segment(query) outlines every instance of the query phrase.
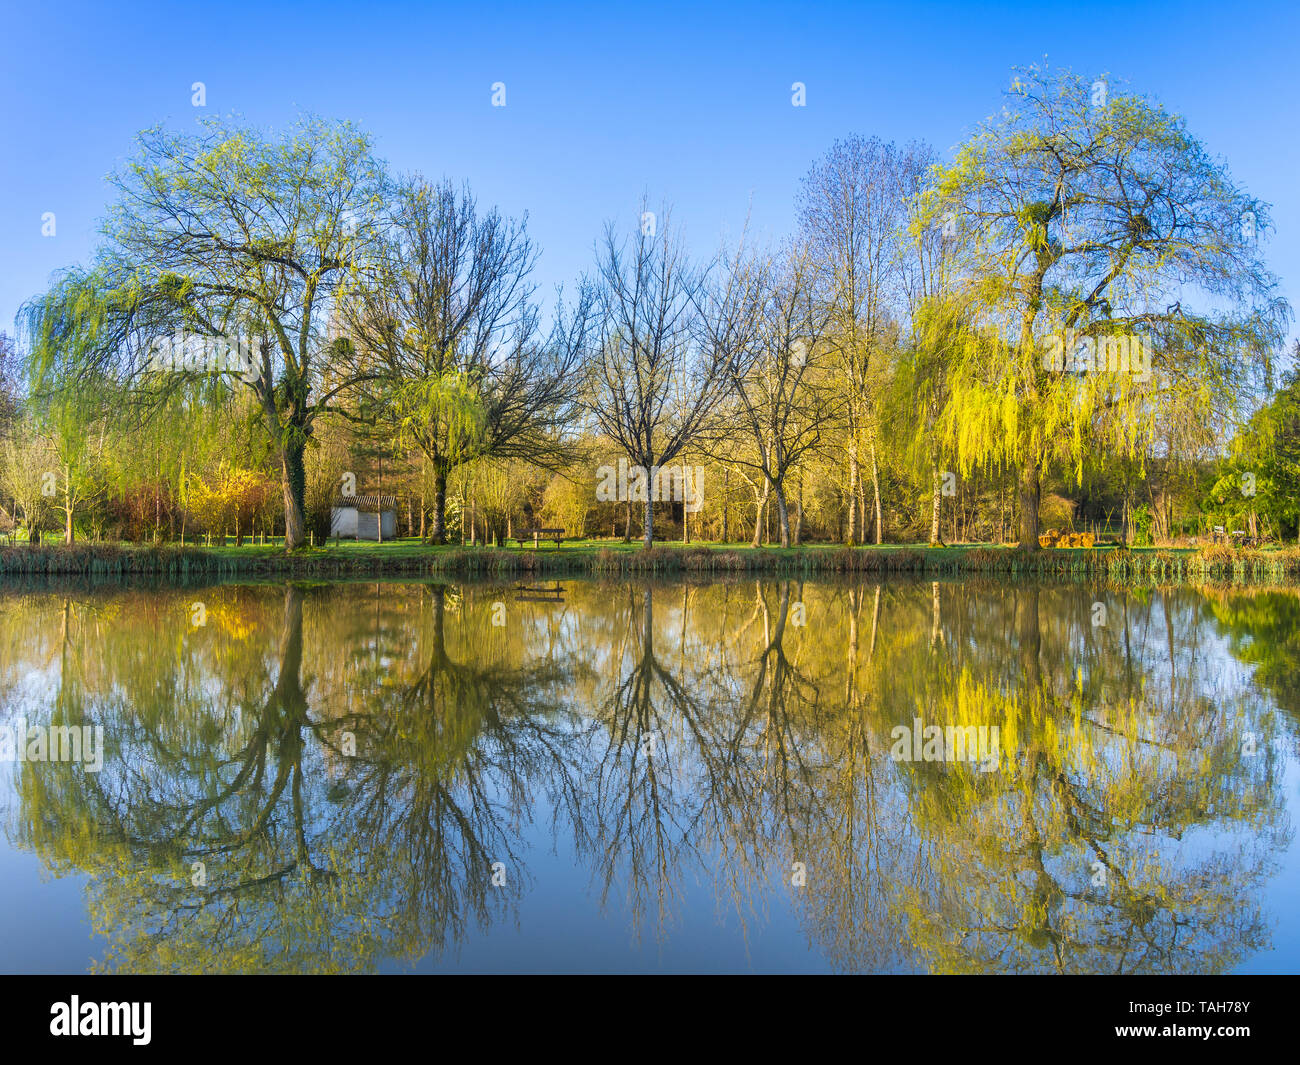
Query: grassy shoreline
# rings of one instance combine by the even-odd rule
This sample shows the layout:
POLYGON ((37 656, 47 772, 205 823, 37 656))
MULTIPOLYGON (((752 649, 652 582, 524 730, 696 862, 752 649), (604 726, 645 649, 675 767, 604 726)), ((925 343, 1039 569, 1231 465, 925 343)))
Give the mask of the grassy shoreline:
POLYGON ((716 544, 663 544, 647 550, 617 541, 585 541, 554 547, 507 549, 429 546, 414 539, 382 544, 348 542, 286 554, 280 546, 186 548, 103 544, 18 546, 0 549, 0 579, 48 575, 116 578, 142 576, 181 580, 274 577, 296 578, 453 576, 488 577, 571 575, 772 574, 903 574, 1091 577, 1123 581, 1300 583, 1300 548, 1237 550, 1231 548, 1057 549, 1023 552, 1011 547, 983 545, 943 547, 892 545, 847 548, 841 545, 807 545, 789 549, 716 544))

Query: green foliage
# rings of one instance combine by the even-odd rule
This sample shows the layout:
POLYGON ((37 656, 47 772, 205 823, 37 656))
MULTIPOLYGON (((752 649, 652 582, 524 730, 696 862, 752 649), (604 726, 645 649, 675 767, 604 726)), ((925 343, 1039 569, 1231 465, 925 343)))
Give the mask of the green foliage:
POLYGON ((430 378, 400 382, 392 396, 400 439, 407 447, 427 437, 434 437, 443 442, 442 452, 465 459, 472 458, 483 443, 486 426, 486 410, 470 375, 457 369, 448 369, 430 378))
POLYGON ((1135 536, 1134 541, 1137 546, 1150 546, 1153 542, 1152 532, 1154 521, 1154 517, 1150 506, 1144 503, 1137 507, 1133 514, 1133 521, 1135 529, 1135 536))
POLYGON ((1096 453, 1137 458, 1154 437, 1164 413, 1179 402, 1231 411, 1250 404, 1291 315, 1254 243, 1241 237, 1241 216, 1251 211, 1261 233, 1271 228, 1266 208, 1235 186, 1227 172, 1187 130, 1185 122, 1149 99, 1111 89, 1106 107, 1093 105, 1089 82, 1068 73, 1032 68, 1020 74, 1002 115, 988 121, 935 176, 935 186, 918 226, 954 219, 968 326, 950 341, 950 396, 938 421, 942 438, 963 471, 981 463, 1061 465, 1081 483, 1086 465, 1096 453), (1140 337, 1151 353, 1150 375, 1044 364, 1044 340, 1060 336, 1069 357, 1074 338, 1140 337))
MULTIPOLYGON (((1053 493, 1097 523, 1145 496, 1157 541, 1214 523, 1260 525, 1265 535, 1300 535, 1300 402, 1294 377, 1273 394, 1271 364, 1290 316, 1258 243, 1243 236, 1243 216, 1266 238, 1273 227, 1268 206, 1249 196, 1171 111, 1117 85, 1096 105, 1087 80, 1034 67, 1020 75, 1004 109, 926 177, 930 150, 854 137, 837 143, 811 172, 800 196, 801 240, 781 270, 738 253, 714 293, 658 238, 638 243, 638 267, 612 242, 603 301, 585 289, 545 336, 530 277, 538 254, 522 222, 479 210, 468 190, 419 178, 390 182, 366 135, 350 124, 307 118, 280 135, 210 119, 195 131, 144 130, 137 155, 112 179, 118 193, 92 266, 64 272, 22 310, 23 402, 3 396, 2 522, 63 523, 99 536, 128 526, 120 512, 153 498, 152 538, 198 531, 184 509, 192 483, 218 484, 224 467, 281 479, 285 529, 301 518, 323 527, 342 472, 419 499, 427 512, 502 532, 525 504, 540 506, 551 473, 578 469, 597 447, 698 454, 710 487, 694 533, 746 535, 782 509, 801 538, 859 540, 871 527, 896 539, 929 541, 937 472, 960 474, 957 495, 940 499, 941 538, 994 539, 1053 493), (152 340, 176 334, 254 338, 264 347, 256 373, 162 371, 150 360, 152 340), (1043 356, 1049 336, 1101 345, 1136 336, 1150 355, 1149 374, 1043 356), (701 369, 698 328, 682 324, 707 307, 727 321, 702 348, 736 347, 717 373, 701 369), (33 489, 32 462, 60 472, 59 506, 33 489), (643 267, 669 272, 659 317, 643 267), (1221 425, 1241 424, 1230 448, 1221 425)), ((547 504, 586 522, 573 492, 553 483, 547 504)), ((623 525, 623 506, 595 510, 602 530, 623 525)), ((654 509, 636 524, 674 524, 654 509)))

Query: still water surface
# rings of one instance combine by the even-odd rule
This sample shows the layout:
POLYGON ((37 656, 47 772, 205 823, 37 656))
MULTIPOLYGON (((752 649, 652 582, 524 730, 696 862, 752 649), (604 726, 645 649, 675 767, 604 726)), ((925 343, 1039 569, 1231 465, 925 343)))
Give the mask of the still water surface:
POLYGON ((167 590, 0 587, 0 728, 102 727, 102 765, 7 760, 0 765, 0 971, 676 971, 1207 972, 1300 970, 1300 865, 1292 831, 1300 808, 1300 595, 1294 590, 1117 589, 1075 584, 743 581, 698 585, 570 580, 541 586, 412 583, 230 586, 167 590), (980 761, 902 737, 933 728, 981 740, 980 761))

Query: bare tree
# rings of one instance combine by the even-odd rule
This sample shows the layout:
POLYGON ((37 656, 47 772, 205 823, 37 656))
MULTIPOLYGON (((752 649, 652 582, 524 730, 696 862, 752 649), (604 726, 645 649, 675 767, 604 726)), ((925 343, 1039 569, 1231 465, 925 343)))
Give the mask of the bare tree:
MULTIPOLYGON (((753 469, 761 480, 764 502, 769 494, 775 499, 782 547, 790 547, 791 539, 786 477, 806 453, 821 443, 824 432, 843 405, 830 380, 830 360, 823 341, 831 312, 826 303, 818 298, 815 266, 805 248, 791 246, 780 263, 754 269, 759 279, 760 296, 758 326, 753 339, 751 358, 730 362, 731 392, 725 408, 730 415, 720 427, 728 436, 738 430, 746 434, 751 448, 732 454, 733 461, 753 469)), ((762 522, 764 507, 760 500, 756 522, 762 522)), ((755 547, 759 531, 756 524, 755 547)))
POLYGON ((560 304, 549 336, 543 332, 530 278, 538 255, 523 222, 503 218, 495 209, 481 215, 469 190, 415 177, 397 189, 382 252, 372 273, 344 301, 341 319, 352 345, 347 377, 355 383, 351 416, 372 420, 403 441, 415 445, 427 458, 434 485, 431 540, 444 541, 447 477, 455 468, 478 458, 520 459, 554 470, 570 459, 565 433, 576 414, 590 301, 583 293, 570 313, 560 304))
MULTIPOLYGON (((873 396, 879 391, 879 378, 886 352, 893 347, 901 284, 900 263, 908 219, 907 208, 912 174, 923 162, 920 152, 856 135, 836 143, 805 177, 799 199, 801 230, 814 252, 827 267, 827 296, 835 308, 828 340, 836 353, 847 390, 849 500, 848 543, 855 543, 858 533, 856 514, 862 494, 860 471, 865 443, 873 482, 876 543, 883 538, 877 447, 879 428, 873 396)), ((866 533, 864 512, 861 532, 866 533)))
POLYGON ((588 404, 598 427, 645 471, 629 492, 632 502, 643 502, 644 546, 653 544, 653 507, 658 486, 656 471, 676 457, 701 433, 727 394, 735 361, 748 357, 756 320, 752 284, 740 265, 740 255, 723 270, 698 269, 691 264, 670 227, 669 211, 664 208, 658 221, 647 212, 629 250, 610 224, 598 251, 598 348, 588 375, 588 404))

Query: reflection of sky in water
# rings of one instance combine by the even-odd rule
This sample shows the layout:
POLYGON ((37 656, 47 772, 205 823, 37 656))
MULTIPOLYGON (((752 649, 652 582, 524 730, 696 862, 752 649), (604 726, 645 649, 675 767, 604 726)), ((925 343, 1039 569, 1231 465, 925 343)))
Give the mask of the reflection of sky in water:
MULTIPOLYGON (((511 890, 487 889, 485 920, 469 912, 461 936, 397 962, 380 950, 375 962, 383 971, 820 971, 855 967, 905 970, 941 967, 945 952, 930 941, 948 930, 961 956, 972 945, 953 930, 1007 886, 983 884, 991 869, 1007 869, 1018 907, 1049 879, 1077 896, 1058 900, 1048 926, 1088 925, 1098 906, 1087 887, 1096 853, 1089 831, 1067 831, 1041 848, 1041 877, 1028 869, 1014 790, 991 804, 943 777, 951 766, 899 766, 888 761, 889 726, 919 713, 914 685, 940 697, 957 689, 957 673, 932 673, 936 661, 967 669, 993 692, 1016 692, 1025 681, 1017 646, 1018 590, 941 585, 942 640, 932 631, 932 584, 892 583, 875 615, 874 584, 852 599, 847 585, 766 583, 694 588, 655 586, 647 649, 643 588, 566 581, 563 604, 520 604, 509 587, 457 590, 444 599, 443 636, 448 659, 516 670, 558 756, 521 785, 504 771, 519 750, 496 745, 483 722, 443 722, 449 744, 466 743, 501 835, 484 841, 489 856, 501 845, 511 890), (875 638, 876 672, 855 677, 855 688, 879 693, 856 770, 844 765, 846 671, 850 646, 860 669, 875 638), (804 861, 812 883, 852 852, 857 864, 826 893, 790 887, 791 862, 804 861), (881 914, 913 939, 911 945, 873 942, 870 929, 881 914), (807 627, 782 626, 782 612, 801 597, 810 607, 807 627), (637 752, 654 733, 657 775, 651 784, 637 752), (492 629, 488 613, 497 601, 507 603, 507 631, 492 629), (630 872, 632 837, 648 848, 639 877, 630 872), (781 712, 770 699, 779 676, 790 701, 781 712), (561 666, 530 681, 539 660, 561 666)), ((1134 807, 1101 813, 1139 826, 1101 841, 1106 855, 1131 872, 1173 870, 1187 899, 1220 892, 1226 915, 1258 911, 1267 946, 1228 964, 1236 972, 1293 972, 1300 968, 1300 856, 1291 839, 1300 801, 1296 721, 1230 652, 1254 638, 1239 628, 1229 634, 1194 592, 1128 597, 1128 623, 1116 592, 1049 586, 1039 599, 1041 673, 1060 705, 1079 702, 1093 762, 1067 754, 1057 767, 1085 801, 1109 802, 1104 785, 1130 773, 1154 786, 1134 807), (1261 761, 1246 773, 1185 780, 1199 757, 1214 758, 1229 730, 1261 728, 1261 761), (1117 706, 1136 707, 1142 749, 1108 733, 1117 706), (1177 827, 1151 829, 1141 817, 1148 799, 1177 811, 1177 827), (1108 626, 1095 631, 1088 610, 1098 596, 1108 603, 1108 626), (1218 729, 1194 752, 1188 739, 1201 719, 1218 729), (1232 883, 1237 863, 1261 871, 1257 882, 1232 883)), ((134 621, 132 593, 99 593, 87 601, 86 644, 76 652, 91 721, 134 717, 131 669, 112 658, 127 628, 158 641, 154 658, 178 657, 172 681, 187 693, 185 705, 223 725, 179 740, 184 756, 154 793, 150 732, 134 724, 117 732, 117 762, 98 781, 131 810, 135 795, 183 795, 190 758, 231 759, 251 741, 267 692, 280 678, 285 595, 275 586, 236 591, 207 634, 179 636, 167 623, 134 621)), ((372 712, 394 727, 383 786, 395 794, 422 772, 403 760, 401 694, 430 657, 432 608, 427 588, 359 585, 304 592, 301 686, 313 722, 372 712)), ((17 765, 0 770, 5 839, 0 846, 0 971, 79 971, 105 954, 107 939, 92 933, 87 900, 91 877, 14 845, 30 815, 16 792, 17 765)), ((0 720, 48 721, 60 674, 60 598, 28 592, 21 607, 33 621, 2 636, 0 720)), ((355 830, 354 803, 372 800, 380 778, 359 778, 308 729, 302 759, 307 835, 320 853, 355 830)), ((1051 937, 987 935, 986 967, 1016 968, 1023 939, 1039 950, 1051 937)), ((380 923, 400 918, 404 887, 375 894, 380 923)), ((1214 941, 1216 913, 1207 910, 1177 934, 1214 941)), ((162 593, 156 614, 185 610, 198 593, 162 593)), ((511 719, 519 748, 538 742, 530 724, 511 719)), ((343 935, 367 914, 353 910, 334 927, 343 935)), ((343 861, 354 872, 368 857, 360 851, 343 861)), ((1146 949, 1137 935, 1128 966, 1146 949)))

